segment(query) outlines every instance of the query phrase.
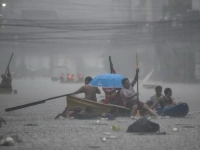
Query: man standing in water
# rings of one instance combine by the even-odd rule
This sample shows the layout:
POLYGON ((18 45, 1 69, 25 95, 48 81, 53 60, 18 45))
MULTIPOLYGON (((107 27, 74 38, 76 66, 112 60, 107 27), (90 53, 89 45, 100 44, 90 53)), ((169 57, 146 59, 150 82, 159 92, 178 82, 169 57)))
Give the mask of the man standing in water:
POLYGON ((140 94, 137 92, 135 92, 133 88, 137 81, 139 71, 138 67, 136 70, 136 74, 133 81, 130 84, 130 81, 126 78, 123 79, 122 82, 123 87, 120 92, 121 97, 124 103, 125 107, 129 108, 133 108, 132 109, 130 116, 135 116, 136 114, 137 109, 141 110, 142 109, 148 112, 150 115, 157 116, 157 114, 150 108, 145 104, 142 101, 141 103, 137 97, 140 94))
POLYGON ((93 78, 89 76, 85 78, 85 85, 81 87, 76 91, 71 94, 75 94, 84 93, 85 95, 85 99, 97 102, 96 94, 101 94, 101 92, 98 87, 93 87, 89 85, 89 84, 92 79, 93 78))
POLYGON ((3 74, 1 75, 2 79, 0 86, 0 88, 12 88, 12 78, 8 67, 8 71, 6 75, 3 74))

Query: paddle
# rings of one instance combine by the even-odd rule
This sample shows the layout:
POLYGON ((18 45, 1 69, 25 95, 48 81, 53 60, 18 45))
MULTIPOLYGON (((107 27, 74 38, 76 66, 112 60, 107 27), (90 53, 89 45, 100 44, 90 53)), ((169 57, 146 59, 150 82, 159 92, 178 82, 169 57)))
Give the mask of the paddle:
MULTIPOLYGON (((138 62, 137 51, 136 53, 136 67, 138 70, 139 67, 138 62)), ((139 86, 138 83, 139 85, 138 80, 139 76, 138 75, 138 71, 137 73, 137 92, 139 92, 139 86)), ((137 99, 139 102, 138 96, 137 94, 137 99)))
POLYGON ((68 96, 73 94, 71 93, 69 94, 68 94, 57 96, 42 100, 30 103, 26 104, 13 107, 5 109, 6 112, 12 111, 24 108, 29 107, 35 105, 41 104, 44 103, 49 100, 56 99, 58 98, 68 96))
POLYGON ((9 62, 6 69, 5 74, 5 76, 7 72, 10 65, 10 63, 14 54, 13 52, 10 58, 9 62))
POLYGON ((111 60, 111 56, 109 56, 109 60, 110 68, 110 73, 112 74, 116 74, 116 72, 113 67, 113 64, 111 60))
POLYGON ((111 56, 109 56, 109 61, 110 67, 110 71, 111 75, 113 73, 112 69, 113 71, 112 66, 111 56))

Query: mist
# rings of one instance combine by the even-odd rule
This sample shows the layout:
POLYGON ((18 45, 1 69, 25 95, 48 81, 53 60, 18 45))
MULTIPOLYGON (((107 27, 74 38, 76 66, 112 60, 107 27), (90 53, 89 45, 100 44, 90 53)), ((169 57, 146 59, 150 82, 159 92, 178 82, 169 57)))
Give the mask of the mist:
POLYGON ((136 66, 136 53, 138 54, 140 73, 140 79, 143 80, 151 71, 153 72, 149 80, 169 82, 186 83, 197 83, 200 79, 200 60, 199 41, 200 37, 199 18, 199 1, 195 0, 185 0, 183 4, 181 1, 173 2, 166 0, 133 0, 104 0, 100 1, 94 0, 62 0, 58 2, 47 0, 41 0, 33 1, 28 0, 10 1, 6 1, 6 7, 1 7, 1 12, 0 57, 0 74, 4 73, 11 53, 14 52, 14 56, 10 67, 12 72, 18 74, 22 77, 29 77, 33 74, 38 77, 53 77, 54 66, 65 66, 67 69, 66 73, 76 74, 81 72, 85 76, 95 76, 101 73, 110 73, 108 56, 112 57, 113 64, 116 72, 124 75, 130 78, 134 77, 136 66))

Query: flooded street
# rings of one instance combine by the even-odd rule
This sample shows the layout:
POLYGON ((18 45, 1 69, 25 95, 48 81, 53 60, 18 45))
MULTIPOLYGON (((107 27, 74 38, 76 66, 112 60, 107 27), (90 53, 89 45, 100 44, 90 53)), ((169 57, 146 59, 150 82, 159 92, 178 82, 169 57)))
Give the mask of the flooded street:
MULTIPOLYGON (((1 116, 7 121, 7 125, 3 125, 0 129, 0 135, 17 135, 22 138, 23 142, 17 143, 12 147, 0 147, 2 149, 17 149, 21 150, 43 149, 68 149, 70 150, 85 149, 133 149, 139 150, 144 149, 157 150, 162 149, 166 150, 170 149, 175 150, 179 149, 186 150, 191 149, 198 150, 200 146, 199 142, 200 138, 199 134, 200 130, 200 117, 199 100, 200 94, 199 89, 200 85, 172 84, 162 84, 163 88, 169 87, 172 88, 174 98, 178 101, 187 102, 190 108, 191 114, 184 118, 152 119, 150 120, 160 124, 161 128, 161 132, 166 132, 168 135, 135 135, 130 133, 126 133, 127 128, 133 121, 126 117, 120 117, 113 121, 100 120, 100 122, 108 123, 105 125, 93 125, 97 120, 72 120, 62 119, 54 120, 54 117, 59 113, 63 111, 66 106, 66 101, 65 97, 49 101, 45 103, 10 112, 5 112, 4 109, 10 107, 41 100, 55 96, 66 94, 72 92, 80 87, 83 84, 61 84, 58 82, 53 82, 49 79, 41 78, 36 80, 26 79, 13 80, 13 88, 18 90, 18 95, 0 95, 0 108, 1 116), (116 124, 122 129, 119 131, 112 131, 111 126, 116 124), (112 136, 116 136, 116 139, 109 139, 109 135, 104 134, 104 132, 110 132, 112 136), (100 139, 104 137, 108 137, 105 142, 100 139), (193 126, 191 128, 183 127, 185 125, 193 126), (178 131, 173 131, 172 128, 178 128, 178 131)), ((140 83, 139 88, 141 102, 146 100, 155 93, 153 89, 144 89, 140 83)), ((104 97, 102 93, 98 98, 98 101, 104 97)), ((84 97, 84 95, 79 95, 80 97, 84 97)))

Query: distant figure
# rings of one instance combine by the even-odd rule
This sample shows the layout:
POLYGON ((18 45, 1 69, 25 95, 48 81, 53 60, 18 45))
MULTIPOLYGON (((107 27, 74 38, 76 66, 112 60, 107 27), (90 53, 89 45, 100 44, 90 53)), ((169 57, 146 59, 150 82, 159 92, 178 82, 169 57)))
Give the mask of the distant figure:
POLYGON ((97 102, 96 94, 101 94, 101 92, 98 87, 93 87, 90 85, 89 84, 92 79, 93 78, 89 76, 85 78, 85 85, 81 87, 76 91, 71 94, 75 94, 84 93, 85 95, 85 99, 97 102))
POLYGON ((161 105, 159 104, 160 100, 162 100, 164 96, 163 94, 162 96, 162 87, 160 86, 156 86, 155 91, 157 93, 150 97, 150 98, 146 103, 148 106, 152 108, 156 103, 158 103, 156 107, 155 108, 156 110, 161 108, 161 105))
POLYGON ((78 80, 79 81, 83 81, 84 79, 84 78, 82 74, 77 74, 78 80))
POLYGON ((136 69, 136 74, 133 81, 130 84, 130 81, 126 78, 123 79, 122 82, 123 87, 120 92, 121 97, 124 103, 125 107, 133 109, 132 110, 130 116, 135 116, 136 114, 137 109, 142 110, 142 109, 148 112, 150 115, 157 116, 157 115, 152 109, 142 102, 139 101, 139 99, 137 99, 137 96, 140 94, 137 92, 135 92, 133 88, 135 84, 137 81, 139 70, 140 69, 136 69))
POLYGON ((73 82, 75 77, 73 73, 71 76, 71 82, 72 80, 73 82))
POLYGON ((2 118, 0 116, 0 129, 2 125, 2 124, 6 125, 6 121, 2 118))
POLYGON ((60 81, 61 83, 65 82, 65 80, 64 73, 62 73, 60 77, 60 81))
POLYGON ((159 105, 159 103, 162 109, 169 106, 174 105, 176 105, 182 102, 179 102, 177 103, 174 98, 170 97, 172 96, 172 90, 170 88, 166 88, 164 91, 164 94, 166 94, 162 97, 164 98, 162 98, 152 107, 153 109, 158 107, 156 106, 159 105))
POLYGON ((8 71, 6 75, 3 74, 1 75, 2 81, 0 85, 0 88, 12 88, 12 78, 8 67, 8 71))

